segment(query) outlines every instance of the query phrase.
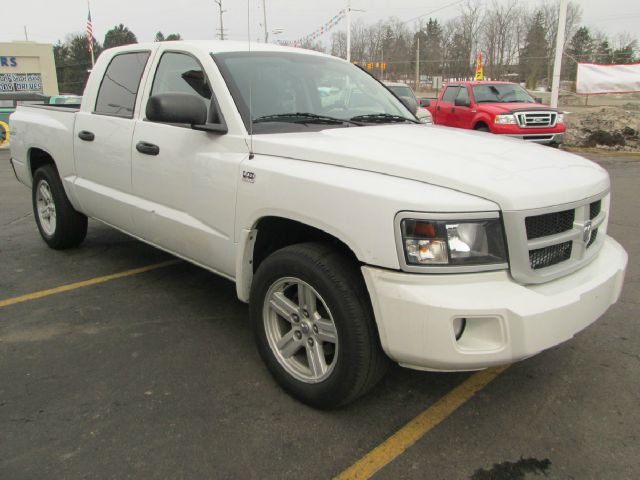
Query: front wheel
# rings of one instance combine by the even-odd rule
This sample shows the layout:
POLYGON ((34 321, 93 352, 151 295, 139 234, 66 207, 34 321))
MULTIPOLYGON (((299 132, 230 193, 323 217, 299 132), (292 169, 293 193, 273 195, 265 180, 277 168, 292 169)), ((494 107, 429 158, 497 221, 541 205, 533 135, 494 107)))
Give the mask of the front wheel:
POLYGON ((44 241, 53 249, 63 249, 78 246, 84 239, 87 232, 87 217, 74 209, 67 197, 61 181, 55 168, 51 165, 45 165, 36 171, 33 178, 32 200, 34 216, 40 233, 44 241))
POLYGON ((347 256, 325 244, 307 243, 286 247, 269 256, 259 267, 252 286, 250 308, 258 349, 269 370, 283 389, 302 402, 318 408, 335 408, 351 402, 374 386, 384 374, 387 360, 381 349, 367 291, 357 265, 347 256))

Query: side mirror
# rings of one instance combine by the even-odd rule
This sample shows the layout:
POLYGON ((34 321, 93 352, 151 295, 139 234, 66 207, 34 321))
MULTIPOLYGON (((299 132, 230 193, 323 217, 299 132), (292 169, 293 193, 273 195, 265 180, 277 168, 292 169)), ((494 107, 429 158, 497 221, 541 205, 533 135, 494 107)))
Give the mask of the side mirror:
POLYGON ((407 108, 411 112, 415 115, 417 111, 418 107, 418 103, 414 98, 406 96, 402 96, 400 97, 399 97, 401 101, 407 108))
POLYGON ((470 101, 467 99, 462 99, 456 98, 454 102, 455 106, 465 107, 469 107, 470 105, 470 101))
POLYGON ((214 100, 210 105, 212 121, 217 123, 208 123, 208 117, 207 106, 201 97, 195 95, 182 93, 168 93, 151 96, 148 100, 146 110, 146 116, 149 121, 162 123, 189 124, 192 129, 224 134, 228 132, 227 126, 219 113, 218 103, 214 100))
POLYGON ((173 123, 195 125, 202 125, 207 123, 207 107, 201 98, 195 95, 180 93, 168 93, 155 95, 150 97, 147 103, 146 110, 146 116, 149 121, 165 123, 173 123))
POLYGON ((541 104, 543 103, 543 99, 541 97, 537 97, 533 100, 535 100, 535 103, 541 104))
POLYGON ((429 99, 421 99, 420 102, 420 106, 423 107, 428 107, 432 104, 431 103, 429 99))

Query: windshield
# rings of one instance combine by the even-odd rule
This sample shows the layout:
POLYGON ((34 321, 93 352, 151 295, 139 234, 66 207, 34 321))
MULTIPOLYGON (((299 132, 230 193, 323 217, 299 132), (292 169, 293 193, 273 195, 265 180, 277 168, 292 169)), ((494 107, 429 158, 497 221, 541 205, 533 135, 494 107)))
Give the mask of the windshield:
POLYGON ((326 128, 349 127, 392 122, 416 122, 415 118, 401 102, 372 77, 358 68, 344 61, 323 56, 283 52, 233 52, 212 54, 226 82, 248 130, 257 133, 269 133, 275 131, 297 131, 308 128, 326 128))
POLYGON ((527 91, 518 85, 512 84, 484 84, 482 85, 476 85, 472 87, 473 93, 476 103, 534 103, 534 99, 529 95, 527 91))

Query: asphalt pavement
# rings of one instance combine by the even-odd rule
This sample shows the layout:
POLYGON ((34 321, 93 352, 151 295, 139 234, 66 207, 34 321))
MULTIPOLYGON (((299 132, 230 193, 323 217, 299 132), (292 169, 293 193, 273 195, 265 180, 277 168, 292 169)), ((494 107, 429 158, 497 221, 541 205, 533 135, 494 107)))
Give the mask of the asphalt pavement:
MULTIPOLYGON (((328 479, 340 473, 472 375, 413 372, 396 366, 372 393, 342 410, 322 413, 302 405, 277 388, 255 350, 246 307, 236 299, 234 284, 187 263, 178 262, 170 266, 0 307, 0 480, 45 479, 237 479, 328 479)), ((597 322, 569 342, 510 367, 374 476, 380 479, 525 479, 543 475, 550 479, 640 479, 640 293, 640 157, 595 157, 611 173, 613 198, 609 232, 629 251, 630 262, 622 298, 597 322)), ((92 220, 87 239, 77 250, 51 251, 39 237, 31 211, 30 191, 15 180, 5 151, 0 152, 0 301, 169 260, 173 257, 92 220)))

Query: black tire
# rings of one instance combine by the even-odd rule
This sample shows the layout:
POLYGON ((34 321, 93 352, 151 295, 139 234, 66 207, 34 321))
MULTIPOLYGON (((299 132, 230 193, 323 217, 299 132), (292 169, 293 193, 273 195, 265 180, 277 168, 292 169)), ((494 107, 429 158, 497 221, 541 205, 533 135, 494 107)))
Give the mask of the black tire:
POLYGON ((87 231, 87 217, 74 209, 67 197, 57 171, 53 165, 45 165, 37 169, 33 177, 32 200, 34 216, 40 233, 44 241, 53 249, 65 249, 77 246, 85 239, 87 231), (44 224, 45 219, 40 216, 38 202, 39 190, 43 184, 47 186, 52 198, 55 217, 55 225, 44 224))
POLYGON ((490 131, 488 127, 484 125, 480 125, 475 128, 476 131, 485 132, 489 133, 490 131))
POLYGON ((382 351, 368 293, 358 265, 348 256, 328 244, 318 243, 301 243, 278 250, 263 261, 256 272, 251 290, 250 313, 260 354, 277 383, 287 392, 305 404, 322 409, 336 408, 348 404, 371 389, 383 376, 386 371, 389 361, 382 351), (337 331, 336 354, 332 369, 322 381, 311 383, 296 378, 281 364, 269 343, 265 310, 266 297, 272 287, 289 278, 299 279, 312 287, 317 293, 321 302, 325 303, 337 331))

